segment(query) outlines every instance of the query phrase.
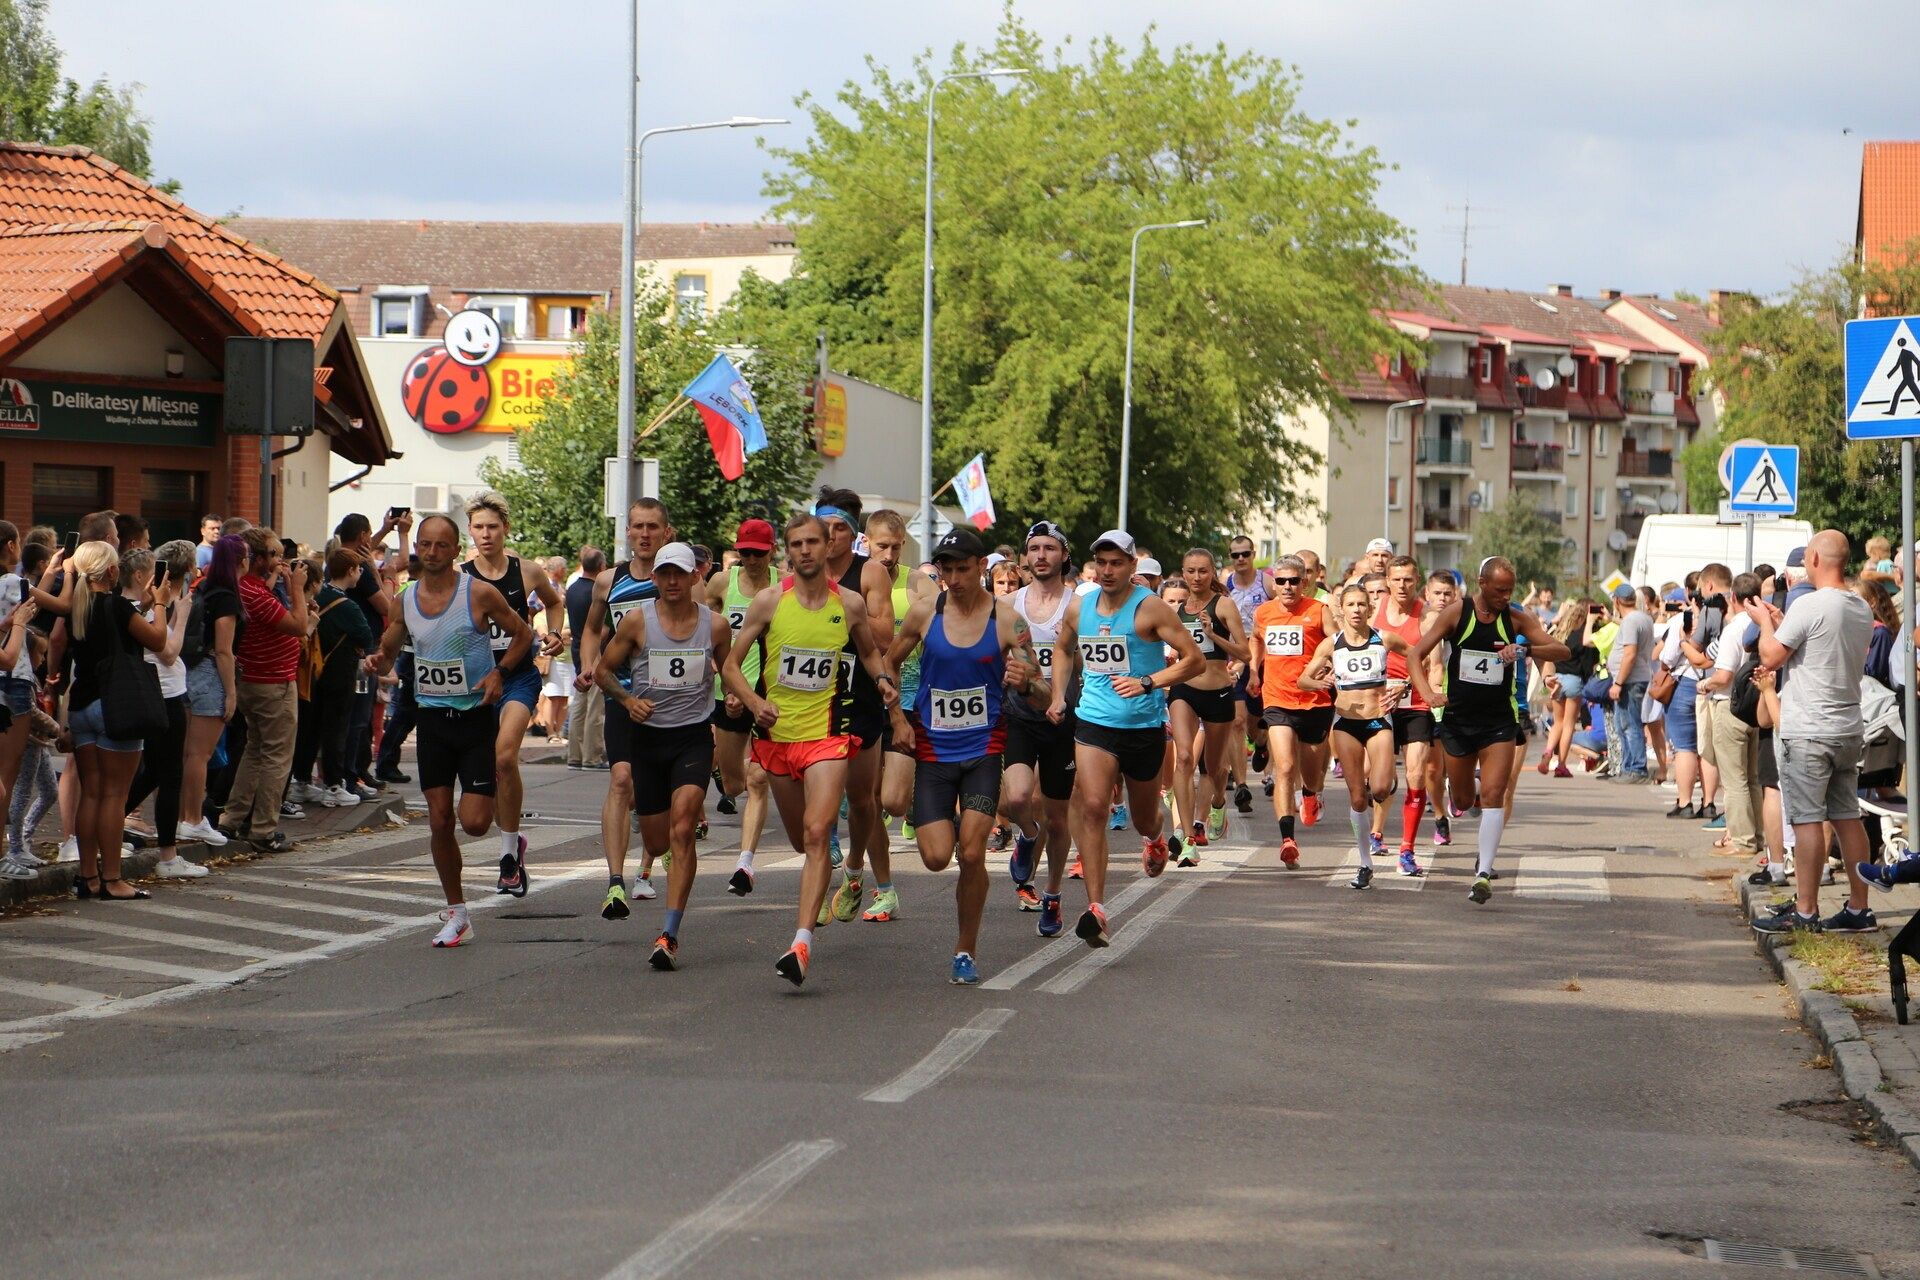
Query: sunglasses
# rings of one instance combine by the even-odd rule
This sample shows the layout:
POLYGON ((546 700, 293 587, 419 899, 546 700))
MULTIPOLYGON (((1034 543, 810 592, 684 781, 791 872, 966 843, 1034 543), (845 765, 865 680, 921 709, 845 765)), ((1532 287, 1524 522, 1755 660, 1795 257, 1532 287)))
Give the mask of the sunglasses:
POLYGON ((1303 580, 1298 576, 1286 576, 1284 577, 1277 577, 1273 580, 1279 585, 1291 585, 1298 586, 1303 580))
POLYGON ((1236 560, 1243 559, 1251 559, 1254 553, 1250 550, 1245 551, 1229 551, 1229 557, 1236 560))
POLYGON ((746 548, 737 548, 737 553, 742 556, 763 556, 771 554, 770 549, 746 548))

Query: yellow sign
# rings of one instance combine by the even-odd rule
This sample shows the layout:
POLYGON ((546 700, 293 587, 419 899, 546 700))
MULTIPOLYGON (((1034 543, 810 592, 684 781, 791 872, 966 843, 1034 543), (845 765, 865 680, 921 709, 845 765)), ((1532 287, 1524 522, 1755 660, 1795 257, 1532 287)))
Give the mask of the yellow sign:
POLYGON ((1604 579, 1601 585, 1603 590, 1607 596, 1611 597, 1618 587, 1629 584, 1629 580, 1617 570, 1604 579))
POLYGON ((844 385, 828 382, 823 392, 818 434, 819 452, 828 457, 839 457, 845 452, 847 435, 847 416, 846 391, 844 385))
POLYGON ((486 433, 508 433, 530 425, 542 415, 544 400, 554 392, 554 377, 572 357, 563 354, 547 353, 526 354, 502 352, 488 364, 487 371, 491 384, 491 398, 474 429, 486 433))

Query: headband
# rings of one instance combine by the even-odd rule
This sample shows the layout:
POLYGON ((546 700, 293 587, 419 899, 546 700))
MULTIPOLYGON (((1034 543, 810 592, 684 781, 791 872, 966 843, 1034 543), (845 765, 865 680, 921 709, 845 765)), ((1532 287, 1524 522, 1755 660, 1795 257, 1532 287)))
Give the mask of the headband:
POLYGON ((838 507, 823 503, 815 506, 812 514, 823 519, 836 519, 844 523, 851 530, 854 526, 854 520, 847 512, 838 507))

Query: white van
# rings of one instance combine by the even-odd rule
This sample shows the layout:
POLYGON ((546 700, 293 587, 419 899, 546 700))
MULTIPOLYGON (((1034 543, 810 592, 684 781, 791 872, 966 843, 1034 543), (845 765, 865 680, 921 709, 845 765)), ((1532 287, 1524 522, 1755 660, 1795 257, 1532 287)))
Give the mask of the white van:
MULTIPOLYGON (((1751 568, 1746 558, 1746 530, 1744 524, 1721 524, 1713 514, 1653 514, 1645 520, 1634 553, 1629 575, 1632 584, 1659 587, 1669 582, 1683 582, 1685 575, 1715 561, 1725 564, 1736 574, 1751 568)), ((1806 545, 1814 532, 1809 521, 1780 519, 1755 522, 1753 550, 1754 562, 1783 566, 1790 551, 1806 545)))

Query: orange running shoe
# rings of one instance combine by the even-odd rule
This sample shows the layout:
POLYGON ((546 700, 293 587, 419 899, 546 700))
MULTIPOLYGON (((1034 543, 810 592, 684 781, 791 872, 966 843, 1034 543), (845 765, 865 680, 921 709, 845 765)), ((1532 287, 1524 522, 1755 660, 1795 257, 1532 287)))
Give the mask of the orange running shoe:
POLYGON ((810 961, 810 946, 806 943, 797 943, 776 962, 776 973, 797 987, 803 983, 806 977, 810 961))
POLYGON ((1068 871, 1068 878, 1075 880, 1083 879, 1082 861, 1080 856, 1076 855, 1070 864, 1068 871))
POLYGON ((1209 841, 1205 823, 1201 821, 1196 821, 1191 824, 1191 831, 1190 844, 1202 847, 1208 845, 1209 841))
POLYGON ((1311 827, 1316 825, 1321 815, 1321 803, 1318 794, 1304 794, 1300 806, 1300 821, 1303 826, 1311 827))
POLYGON ((1291 870, 1297 866, 1299 859, 1299 850, 1294 838, 1288 837, 1282 840, 1280 848, 1280 857, 1284 867, 1291 870))
POLYGON ((1144 841, 1142 856, 1144 873, 1150 878, 1159 877, 1164 871, 1170 856, 1168 845, 1163 835, 1144 841))

